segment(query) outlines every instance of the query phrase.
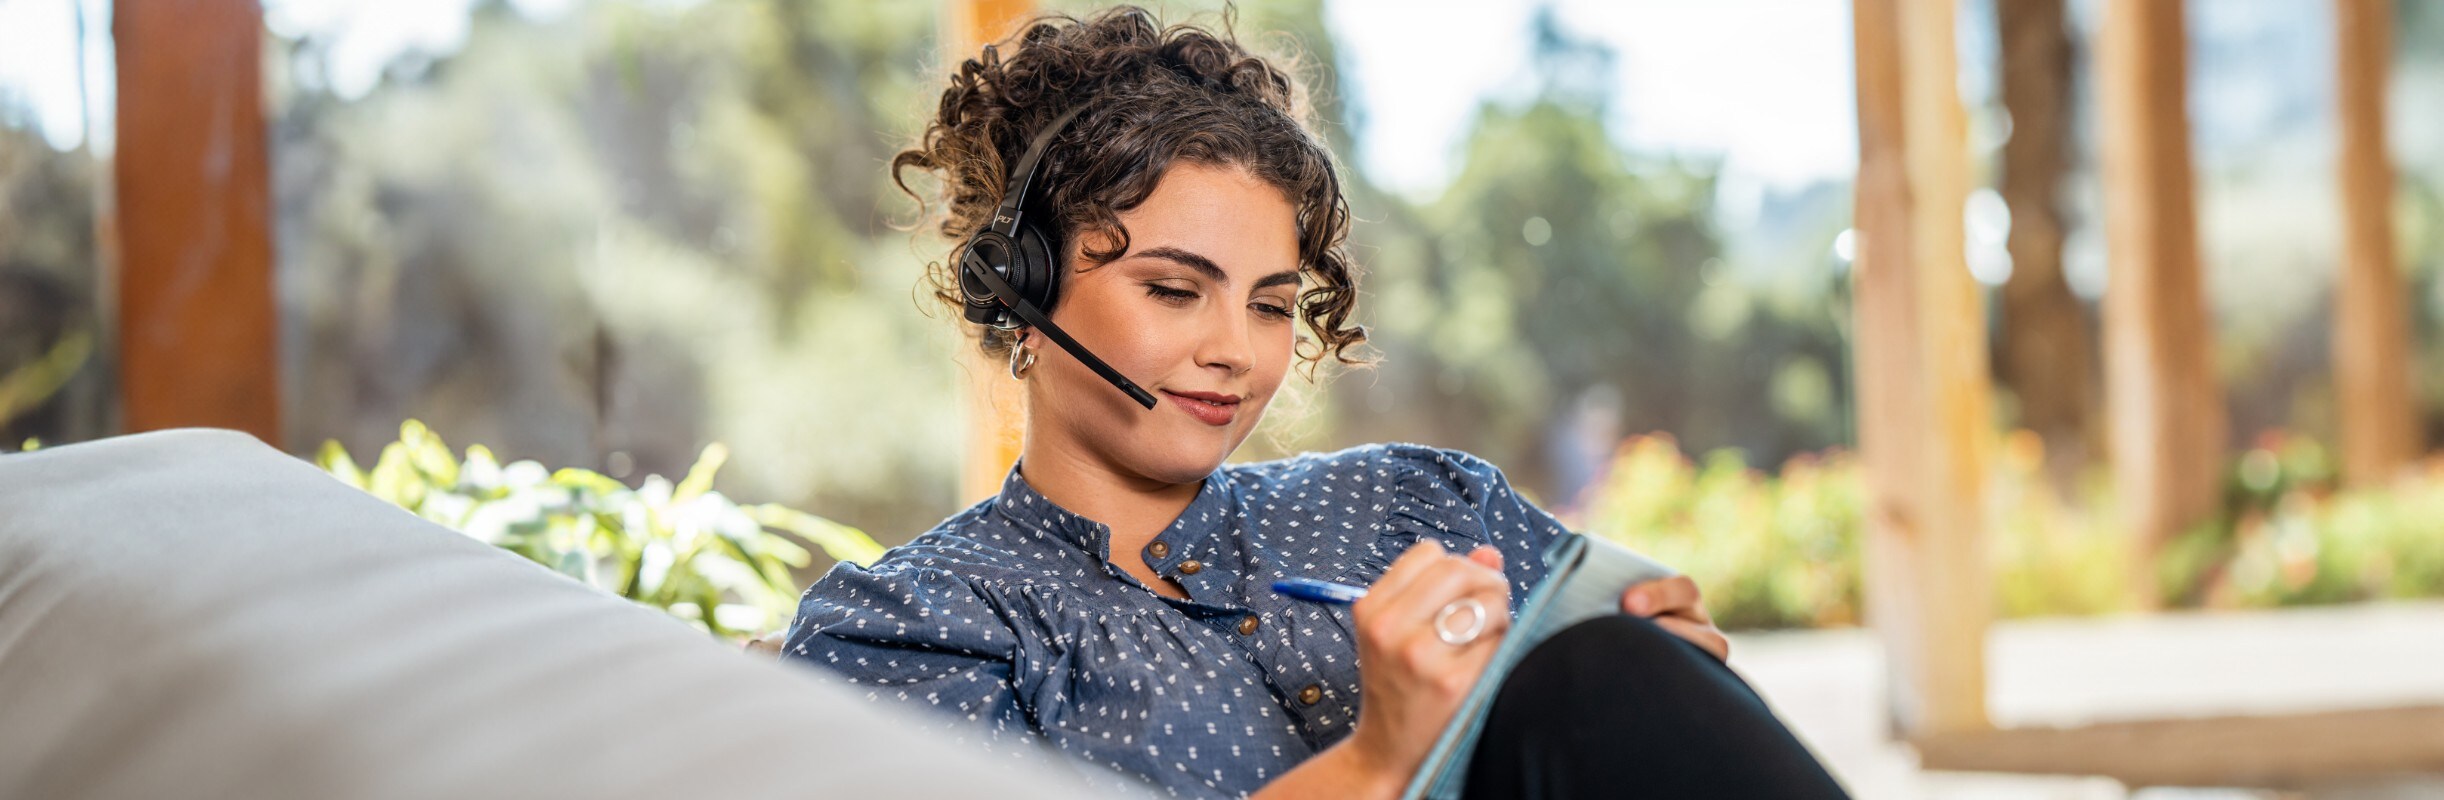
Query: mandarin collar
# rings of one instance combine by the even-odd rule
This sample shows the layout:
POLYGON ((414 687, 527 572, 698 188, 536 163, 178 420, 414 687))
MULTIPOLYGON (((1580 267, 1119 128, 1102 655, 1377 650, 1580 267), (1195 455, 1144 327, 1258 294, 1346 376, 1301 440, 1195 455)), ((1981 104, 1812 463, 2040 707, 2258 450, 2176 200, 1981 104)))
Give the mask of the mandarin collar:
MULTIPOLYGON (((1046 533, 1089 554, 1109 560, 1109 526, 1061 507, 1034 489, 1021 475, 1020 464, 1012 464, 994 504, 1000 513, 1025 529, 1046 533)), ((1206 475, 1190 505, 1153 541, 1169 543, 1170 558, 1177 558, 1191 549, 1200 549, 1215 531, 1228 527, 1235 515, 1232 505, 1230 480, 1225 466, 1206 475)))

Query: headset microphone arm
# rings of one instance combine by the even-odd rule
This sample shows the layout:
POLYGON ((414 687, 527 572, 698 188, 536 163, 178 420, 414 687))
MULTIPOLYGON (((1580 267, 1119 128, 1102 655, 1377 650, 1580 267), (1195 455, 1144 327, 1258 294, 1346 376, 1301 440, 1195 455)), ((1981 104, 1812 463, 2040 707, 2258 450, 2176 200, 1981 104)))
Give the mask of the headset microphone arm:
POLYGON ((1030 326, 1042 331, 1058 345, 1148 410, 1154 409, 1157 404, 1156 398, 1090 352, 1031 304, 1018 298, 1018 292, 992 269, 970 265, 969 271, 981 279, 999 300, 1030 326))

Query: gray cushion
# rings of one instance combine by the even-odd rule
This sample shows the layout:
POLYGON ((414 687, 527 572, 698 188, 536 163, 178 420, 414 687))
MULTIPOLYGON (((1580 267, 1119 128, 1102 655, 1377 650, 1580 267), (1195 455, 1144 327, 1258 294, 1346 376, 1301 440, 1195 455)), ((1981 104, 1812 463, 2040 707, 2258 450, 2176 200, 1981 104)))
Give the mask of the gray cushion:
POLYGON ((238 432, 193 430, 137 435, 0 458, 0 798, 755 797, 1080 797, 1078 776, 1033 755, 976 753, 797 667, 744 656, 655 611, 633 605, 394 508, 238 432))

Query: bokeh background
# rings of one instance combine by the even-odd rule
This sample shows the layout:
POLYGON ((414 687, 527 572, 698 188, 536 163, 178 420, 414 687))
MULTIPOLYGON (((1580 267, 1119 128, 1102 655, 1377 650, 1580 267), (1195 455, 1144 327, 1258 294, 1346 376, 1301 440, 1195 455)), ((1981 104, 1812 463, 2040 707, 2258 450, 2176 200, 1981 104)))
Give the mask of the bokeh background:
MULTIPOLYGON (((956 479, 964 427, 954 329, 913 292, 918 267, 945 249, 931 234, 901 230, 917 213, 882 168, 928 112, 942 67, 940 3, 532 1, 415 3, 279 0, 264 5, 285 442, 302 453, 327 438, 370 453, 411 416, 508 457, 599 468, 618 478, 680 474, 710 440, 734 451, 721 483, 733 495, 799 505, 897 543, 965 504, 956 479)), ((1326 380, 1274 414, 1240 459, 1394 439, 1463 448, 1492 459, 1550 508, 1581 511, 1597 500, 1624 442, 1660 433, 1690 458, 1766 470, 1840 451, 1853 438, 1847 286, 1856 141, 1848 4, 1773 0, 1450 4, 1422 14, 1383 0, 1241 3, 1236 25, 1251 43, 1300 56, 1351 185, 1366 303, 1382 367, 1326 380)), ((2331 12, 2321 0, 2192 3, 2192 113, 2202 254, 2235 454, 2332 442, 2331 287, 2338 256, 2331 12)), ((8 0, 0 5, 0 363, 11 375, 46 364, 62 339, 106 339, 103 231, 115 92, 108 2, 8 0)), ((1993 188, 2013 119, 2000 101, 1999 19, 1990 1, 1960 5, 1960 80, 1980 186, 1966 204, 1967 262, 1993 307, 1999 431, 2036 430, 2062 491, 2099 458, 2095 309, 2107 282, 2088 60, 2070 59, 2058 264, 2015 270, 2009 206, 1993 188), (2015 272, 2061 275, 2069 320, 2034 321, 2004 313, 2015 272), (2073 352, 2049 372, 2014 371, 2008 353, 2047 324, 2068 324, 2073 352)), ((2391 73, 2402 254, 2415 332, 2431 339, 2444 309, 2436 219, 2444 127, 2444 13, 2402 3, 2391 73)), ((86 346, 77 362, 0 407, 0 440, 66 442, 112 433, 113 368, 106 349, 86 346)), ((2098 3, 2069 2, 2065 35, 2075 54, 2092 45, 2098 3)), ((2417 359, 2420 386, 2444 383, 2444 351, 2417 359)), ((2444 395, 2419 393, 2421 425, 2444 426, 2444 395)), ((1218 3, 1173 3, 1167 17, 1217 19, 1218 3)), ((2324 477, 2318 458, 2280 460, 2324 477)))
MULTIPOLYGON (((807 511, 896 545, 978 498, 961 478, 977 427, 956 327, 916 291, 919 267, 944 252, 884 169, 932 108, 958 3, 749 0, 264 0, 260 20, 282 447, 306 455, 328 440, 368 462, 412 419, 509 460, 585 468, 629 484, 686 474, 710 443, 726 445, 723 495, 807 511)), ((1252 46, 1298 56, 1351 194, 1367 324, 1383 364, 1298 387, 1236 460, 1398 439, 1475 451, 1572 524, 1629 542, 1699 575, 1726 628, 1843 629, 1862 623, 1862 544, 1872 512, 1857 457, 1853 208, 1860 151, 1852 4, 1830 0, 1399 2, 1395 0, 1247 0, 1229 18, 1252 46)), ((2216 476, 2216 508, 2166 543, 2137 543, 2110 472, 2100 321, 2109 275, 2094 52, 2107 3, 1962 0, 1954 29, 1969 162, 1962 228, 1995 387, 1987 516, 1994 613, 2006 619, 2359 603, 2444 596, 2444 464, 2414 464, 2399 481, 2347 488, 2338 474, 2334 296, 2344 234, 2336 181, 2336 4, 2327 0, 2198 0, 2187 3, 2188 117, 2199 241, 2226 458, 2184 467, 2216 476), (2005 187, 2011 141, 2060 155, 2005 187), (2012 68, 2003 42, 2017 32, 2053 58, 2012 68), (2050 92, 2062 101, 2032 113, 2005 100, 2050 92)), ((120 55, 108 0, 0 0, 0 441, 56 445, 124 432, 113 199, 120 55)), ((2418 452, 2444 427, 2444 230, 2444 5, 2390 3, 2386 125, 2418 452)), ((1224 20, 1221 3, 1153 2, 1170 19, 1224 20)), ((1040 9, 1084 13, 1100 4, 1046 0, 1040 9)), ((820 554, 792 577, 809 581, 830 563, 820 554)))

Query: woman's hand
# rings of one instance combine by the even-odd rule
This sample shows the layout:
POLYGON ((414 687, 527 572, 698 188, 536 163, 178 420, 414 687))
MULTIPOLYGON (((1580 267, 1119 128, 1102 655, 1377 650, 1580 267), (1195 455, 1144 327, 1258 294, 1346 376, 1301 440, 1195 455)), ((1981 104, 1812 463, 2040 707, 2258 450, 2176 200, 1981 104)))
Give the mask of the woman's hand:
MULTIPOLYGON (((1491 547, 1479 547, 1464 557, 1451 555, 1430 538, 1412 547, 1392 564, 1352 608, 1358 648, 1362 699, 1359 722, 1350 736, 1263 787, 1255 799, 1330 797, 1354 800, 1397 797, 1491 659, 1510 623, 1508 579, 1502 575, 1500 554, 1491 547), (1475 599, 1484 609, 1483 627, 1475 638, 1457 646, 1441 640, 1435 629, 1436 616, 1461 599, 1475 599)), ((1464 609, 1451 627, 1466 630, 1464 609)))
MULTIPOLYGON (((1464 557, 1451 555, 1437 542, 1427 538, 1399 557, 1352 608, 1358 645, 1362 702, 1359 721, 1348 742, 1359 761, 1403 780, 1416 768, 1486 667, 1510 625, 1508 580, 1502 575, 1499 551, 1482 545, 1464 557), (1442 640, 1436 630, 1437 616, 1461 599, 1474 599, 1483 607, 1483 630, 1472 640, 1456 646, 1442 640)), ((1450 626, 1464 631, 1469 625, 1463 608, 1450 626)))
POLYGON ((777 659, 781 654, 787 631, 784 629, 771 632, 759 637, 749 638, 742 647, 746 653, 777 659))
POLYGON ((1684 575, 1648 581, 1631 586, 1622 596, 1622 608, 1627 613, 1651 619, 1662 628, 1694 644, 1720 660, 1727 660, 1729 647, 1727 637, 1717 628, 1703 605, 1699 589, 1693 580, 1684 575))

